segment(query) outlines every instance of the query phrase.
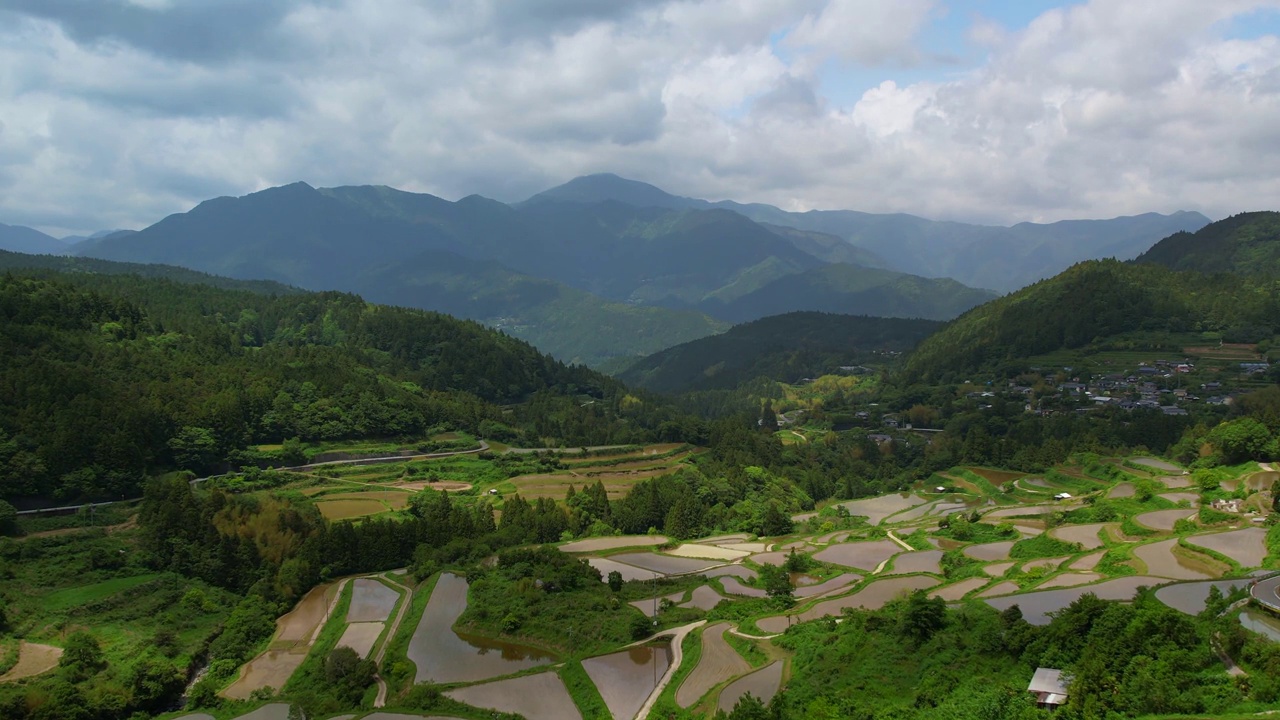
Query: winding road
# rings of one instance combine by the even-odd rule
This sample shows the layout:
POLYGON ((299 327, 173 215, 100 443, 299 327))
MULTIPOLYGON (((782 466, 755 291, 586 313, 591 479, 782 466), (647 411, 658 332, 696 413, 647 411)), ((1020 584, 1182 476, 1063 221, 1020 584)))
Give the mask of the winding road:
POLYGON ((1275 612, 1280 612, 1280 575, 1280 573, 1257 581, 1250 586, 1250 594, 1252 598, 1265 607, 1275 612))
POLYGON ((653 637, 640 642, 649 642, 658 637, 670 636, 672 645, 672 661, 659 682, 640 709, 634 718, 646 718, 657 700, 680 667, 683 659, 682 643, 688 633, 705 624, 707 620, 702 620, 697 622, 660 632, 653 637))

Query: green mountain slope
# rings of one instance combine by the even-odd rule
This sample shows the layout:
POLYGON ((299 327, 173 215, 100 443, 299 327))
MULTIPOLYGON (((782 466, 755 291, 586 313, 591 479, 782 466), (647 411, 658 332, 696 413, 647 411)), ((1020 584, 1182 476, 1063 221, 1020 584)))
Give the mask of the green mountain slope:
POLYGON ((1186 270, 1210 273, 1259 274, 1280 274, 1280 212, 1253 212, 1240 214, 1209 225, 1194 233, 1182 232, 1169 236, 1135 259, 1136 263, 1158 264, 1177 270, 1186 270))
POLYGON ((928 320, 883 318, 807 312, 796 312, 761 319, 734 327, 724 334, 697 340, 664 350, 634 363, 618 376, 627 384, 665 393, 735 388, 745 382, 762 376, 785 382, 836 372, 840 367, 858 365, 874 358, 879 351, 904 352, 941 327, 942 323, 928 320))
POLYGON ((946 379, 962 379, 964 374, 1005 364, 1011 367, 1025 364, 1026 358, 1060 349, 1080 348, 1126 332, 1143 331, 1172 332, 1211 331, 1271 338, 1280 328, 1280 283, 1263 279, 1224 283, 1204 274, 1173 271, 1155 264, 1131 264, 1110 260, 1080 263, 1057 276, 971 310, 922 343, 908 359, 903 375, 908 382, 934 382, 946 379))
POLYGON ((592 445, 646 438, 646 404, 635 402, 617 382, 581 367, 569 367, 515 339, 477 324, 434 313, 372 305, 354 295, 330 292, 270 294, 130 275, 10 268, 0 282, 0 497, 40 495, 57 499, 135 496, 145 476, 177 466, 205 469, 216 459, 241 457, 248 446, 296 437, 306 440, 421 436, 433 426, 531 441, 592 445))
POLYGON ((930 279, 887 270, 843 264, 831 264, 802 273, 787 275, 745 294, 727 299, 710 298, 699 307, 708 314, 734 322, 743 322, 796 310, 889 317, 914 317, 938 320, 949 319, 996 296, 992 292, 970 288, 948 279, 930 279))

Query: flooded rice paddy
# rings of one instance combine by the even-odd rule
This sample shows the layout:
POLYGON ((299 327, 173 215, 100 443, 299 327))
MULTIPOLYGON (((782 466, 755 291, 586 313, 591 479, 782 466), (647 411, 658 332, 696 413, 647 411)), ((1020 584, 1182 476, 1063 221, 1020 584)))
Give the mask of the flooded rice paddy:
POLYGON ((286 703, 272 703, 263 706, 245 715, 238 716, 235 720, 289 720, 290 705, 286 703))
POLYGON ((684 544, 674 549, 663 551, 667 554, 679 557, 726 561, 736 560, 748 556, 748 552, 730 549, 714 545, 698 544, 684 544))
POLYGON ((372 578, 357 578, 352 583, 352 596, 346 618, 347 623, 383 622, 388 618, 399 598, 399 594, 388 586, 372 578))
POLYGON ((1146 576, 1129 576, 1114 579, 1095 584, 1068 588, 1062 588, 989 598, 984 601, 997 610, 1002 611, 1015 604, 1019 606, 1026 621, 1033 625, 1046 625, 1050 620, 1048 613, 1063 609, 1086 593, 1092 593, 1101 599, 1110 600, 1131 600, 1139 587, 1145 586, 1149 587, 1162 583, 1162 579, 1146 576))
POLYGON ((987 564, 983 569, 986 574, 993 577, 1002 577, 1016 564, 1012 562, 1002 562, 1004 563, 987 564))
POLYGON ((852 516, 867 516, 869 524, 878 525, 889 516, 928 501, 914 494, 902 493, 858 500, 842 503, 852 516))
POLYGON ((749 671, 751 666, 725 640, 724 635, 731 625, 721 622, 706 628, 701 635, 702 649, 698 664, 677 690, 675 702, 682 707, 689 707, 717 685, 749 671))
POLYGON ((582 660, 583 668, 597 688, 614 718, 634 718, 671 663, 670 651, 667 646, 641 645, 607 655, 582 660))
POLYGON ((1155 597, 1166 605, 1181 612, 1191 615, 1198 614, 1205 609, 1210 590, 1214 586, 1225 595, 1237 587, 1248 587, 1253 579, 1244 579, 1177 583, 1164 586, 1155 591, 1155 597))
POLYGON ((727 593, 740 596, 761 598, 766 596, 765 590, 744 585, 736 577, 730 576, 726 576, 721 579, 722 585, 727 593))
POLYGON ((1078 571, 1086 571, 1093 570, 1105 555, 1105 550, 1089 554, 1081 557, 1071 563, 1067 568, 1078 571))
POLYGON ((1107 498, 1126 498, 1135 496, 1136 492, 1136 488, 1132 482, 1125 482, 1117 483, 1107 494, 1107 498))
POLYGON ((788 558, 789 552, 770 552, 760 553, 753 555, 748 558, 750 561, 760 565, 771 565, 780 566, 784 564, 788 558))
POLYGON ((731 576, 744 579, 755 579, 759 574, 753 569, 740 565, 727 565, 710 569, 703 574, 710 578, 731 576))
POLYGON ((927 550, 902 553, 893 559, 891 574, 929 573, 936 574, 941 574, 940 562, 943 554, 942 550, 927 550))
POLYGON ((730 712, 739 699, 749 693, 759 699, 767 705, 777 692, 781 684, 783 666, 781 661, 775 661, 769 665, 737 680, 726 687, 721 693, 718 704, 719 709, 724 712, 730 712))
POLYGON ((880 564, 901 551, 901 547, 891 540, 882 540, 846 543, 832 545, 814 554, 814 558, 821 561, 868 571, 876 569, 880 564))
POLYGON ((640 535, 638 536, 622 536, 590 538, 567 543, 558 547, 561 551, 573 553, 584 552, 596 552, 631 547, 645 547, 661 545, 670 541, 667 537, 659 535, 640 535))
POLYGON ((1058 557, 1056 558, 1046 558, 1033 560, 1023 563, 1022 568, 1024 572, 1040 568, 1052 569, 1056 568, 1068 558, 1064 557, 1058 557))
POLYGON ((967 594, 984 586, 989 581, 985 578, 981 578, 976 577, 966 579, 952 585, 931 592, 930 596, 939 597, 947 601, 954 601, 959 600, 967 594))
POLYGON ((1133 550, 1133 555, 1147 565, 1148 574, 1173 579, 1201 579, 1217 577, 1210 568, 1174 551, 1178 538, 1171 538, 1166 540, 1137 547, 1133 550))
POLYGON ((768 633, 783 632, 791 622, 803 622, 831 615, 839 615, 844 608, 878 609, 897 596, 917 589, 926 590, 939 584, 937 579, 919 575, 890 578, 874 581, 854 594, 820 602, 804 612, 791 616, 774 616, 758 620, 756 626, 768 633))
POLYGON ((662 574, 605 558, 588 558, 588 563, 594 568, 600 572, 602 581, 606 581, 610 572, 616 571, 620 573, 624 581, 648 581, 662 574))
POLYGON ((1136 464, 1155 469, 1163 472, 1174 473, 1178 473, 1182 472, 1182 468, 1165 461, 1159 459, 1146 457, 1148 458, 1136 458, 1132 461, 1136 464))
POLYGON ((1103 542, 1099 534, 1107 527, 1109 523, 1095 523, 1080 525, 1067 525, 1055 528, 1049 531, 1050 536, 1069 542, 1079 543, 1086 551, 1102 547, 1103 542))
POLYGON ((680 607, 695 608, 705 611, 709 611, 725 599, 710 586, 703 585, 698 587, 693 591, 689 600, 680 604, 680 607))
POLYGON ((1246 568, 1261 566, 1267 554, 1266 541, 1266 530, 1251 527, 1233 531, 1188 537, 1187 543, 1208 549, 1230 558, 1246 568))
POLYGON ((808 598, 829 593, 850 585, 860 580, 861 576, 850 573, 846 573, 823 582, 797 587, 793 594, 798 598, 808 598))
POLYGON ((610 556, 610 560, 667 575, 687 574, 704 571, 722 563, 721 561, 704 560, 692 558, 684 558, 661 555, 654 553, 626 553, 610 556))
POLYGON ((1165 531, 1171 531, 1178 520, 1195 517, 1196 513, 1184 508, 1161 510, 1141 514, 1134 517, 1135 522, 1148 528, 1165 531))
POLYGON ((962 552, 965 556, 982 561, 990 561, 1005 560, 1009 558, 1009 553, 1015 541, 1003 541, 1001 542, 987 543, 965 547, 962 552))
POLYGON ((447 573, 440 576, 421 619, 410 641, 406 655, 417 667, 415 681, 443 683, 479 681, 542 665, 555 659, 552 655, 528 646, 456 633, 452 627, 467 606, 467 584, 465 578, 447 573))
POLYGON ((1087 584, 1103 579, 1103 576, 1096 573, 1088 572, 1067 572, 1062 573, 1039 585, 1036 589, 1048 589, 1058 587, 1070 587, 1087 584))
POLYGON ((1019 587, 1016 583, 1007 581, 996 584, 979 594, 980 597, 991 597, 1010 594, 1017 591, 1019 587))
POLYGON ((361 622, 350 624, 346 627, 336 646, 345 646, 354 650, 362 658, 367 657, 384 629, 384 622, 361 622))
POLYGON ((1280 620, 1265 611, 1246 606, 1239 618, 1241 625, 1248 630, 1261 634, 1275 642, 1280 642, 1280 620))
POLYGON ((559 676, 552 672, 544 672, 490 683, 470 686, 445 692, 446 696, 467 704, 500 712, 519 713, 529 720, 581 720, 581 715, 559 676))

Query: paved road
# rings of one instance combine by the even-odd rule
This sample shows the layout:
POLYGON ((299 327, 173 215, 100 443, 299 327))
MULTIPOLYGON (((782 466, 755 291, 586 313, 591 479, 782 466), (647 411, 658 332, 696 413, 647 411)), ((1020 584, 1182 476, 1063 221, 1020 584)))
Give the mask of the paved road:
POLYGON ((1250 595, 1261 604, 1274 611, 1280 612, 1280 593, 1277 592, 1280 587, 1280 573, 1257 581, 1250 588, 1250 595))

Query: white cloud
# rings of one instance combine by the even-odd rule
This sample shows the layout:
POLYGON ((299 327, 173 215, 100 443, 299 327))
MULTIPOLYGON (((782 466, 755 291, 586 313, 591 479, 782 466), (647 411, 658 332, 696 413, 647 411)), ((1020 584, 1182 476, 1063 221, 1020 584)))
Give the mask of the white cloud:
POLYGON ((513 5, 499 2, 299 1, 266 5, 191 3, 98 6, 91 20, 40 2, 0 16, 0 222, 78 231, 147 224, 216 194, 235 194, 302 179, 317 185, 382 183, 456 198, 474 192, 515 200, 578 174, 610 170, 689 195, 768 202, 791 208, 837 207, 1005 222, 1198 208, 1213 215, 1274 206, 1280 184, 1280 39, 1224 36, 1230 21, 1276 0, 1100 0, 1049 11, 1021 30, 976 17, 964 36, 987 60, 959 76, 935 62, 918 37, 947 11, 944 2, 848 0, 638 0, 621 4, 571 0, 513 5), (823 93, 832 73, 881 74, 852 105, 842 106, 823 93), (252 30, 220 42, 238 12, 256 12, 252 30))

